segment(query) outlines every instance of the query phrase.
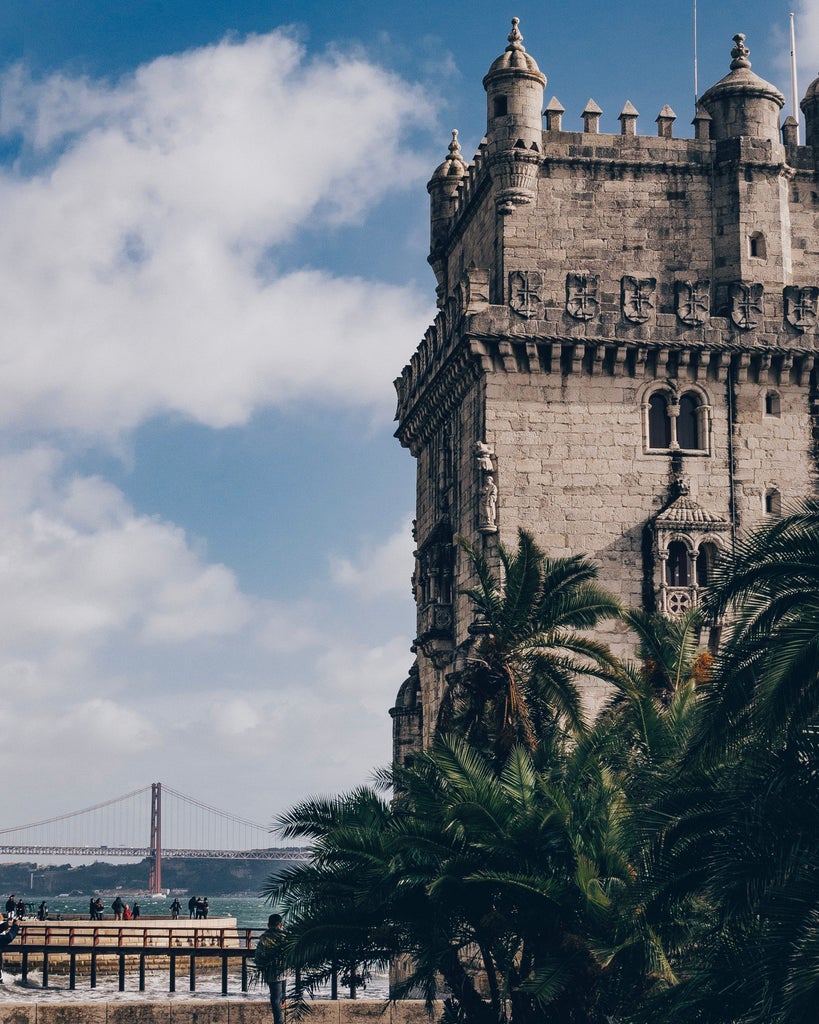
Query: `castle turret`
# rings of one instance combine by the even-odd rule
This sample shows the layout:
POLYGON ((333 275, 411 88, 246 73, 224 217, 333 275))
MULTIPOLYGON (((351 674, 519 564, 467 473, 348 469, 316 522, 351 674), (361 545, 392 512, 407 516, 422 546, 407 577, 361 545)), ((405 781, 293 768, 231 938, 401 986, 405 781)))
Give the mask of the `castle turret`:
POLYGON ((814 148, 814 154, 819 154, 819 76, 809 85, 804 97, 800 103, 800 107, 804 114, 806 122, 806 144, 814 148))
MULTIPOLYGON (((735 312, 736 303, 747 303, 766 293, 770 304, 791 281, 792 269, 791 237, 786 152, 780 139, 779 116, 785 101, 781 91, 752 72, 744 34, 736 34, 731 54, 730 73, 701 96, 700 105, 711 117, 710 134, 714 144, 714 197, 715 224, 713 281, 715 313, 735 312)), ((741 316, 738 321, 743 328, 755 323, 755 316, 741 316)))
POLYGON ((519 19, 513 17, 506 50, 493 63, 483 81, 487 96, 487 156, 492 177, 496 184, 495 199, 500 213, 511 213, 517 205, 531 203, 536 195, 538 171, 542 156, 542 127, 541 114, 546 78, 522 45, 523 37, 518 29, 519 19))
POLYGON ((445 274, 445 262, 441 253, 450 228, 458 190, 466 171, 466 166, 462 158, 457 129, 453 129, 447 157, 436 169, 427 185, 427 189, 430 196, 430 208, 431 224, 430 239, 431 247, 429 260, 436 277, 439 302, 445 294, 446 287, 445 274))
POLYGON ((712 117, 711 134, 715 141, 741 137, 767 139, 775 143, 779 143, 779 114, 786 100, 778 89, 752 72, 748 48, 744 45, 745 35, 738 34, 733 37, 736 44, 731 53, 730 73, 703 95, 700 102, 712 117))

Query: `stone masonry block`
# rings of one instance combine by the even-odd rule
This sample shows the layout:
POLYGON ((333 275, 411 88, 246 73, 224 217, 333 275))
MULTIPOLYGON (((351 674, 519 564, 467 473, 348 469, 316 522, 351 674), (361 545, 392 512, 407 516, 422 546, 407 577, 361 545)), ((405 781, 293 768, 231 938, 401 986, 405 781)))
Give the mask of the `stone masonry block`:
POLYGON ((436 1001, 431 1008, 431 1014, 428 1015, 424 1002, 420 1000, 403 1000, 392 1004, 390 1008, 390 1024, 430 1024, 430 1022, 439 1020, 443 1009, 443 1001, 436 1001))
POLYGON ((383 1001, 339 1000, 339 1016, 340 1024, 390 1024, 390 1005, 383 1001))
POLYGON ((229 1024, 270 1024, 272 1016, 268 1000, 251 1000, 243 999, 239 1001, 229 1001, 229 1024))
MULTIPOLYGON (((171 1002, 171 1024, 230 1024, 230 1002, 226 1000, 207 1002, 186 1001, 171 1002)), ((266 1017, 270 1015, 269 1004, 262 1001, 255 1001, 256 1007, 260 1006, 267 1011, 266 1017)), ((261 1020, 261 1016, 257 1015, 256 1020, 261 1020)))
MULTIPOLYGON (((77 1003, 69 1004, 44 1003, 37 1006, 37 1024, 100 1024, 104 1024, 110 1019, 107 1015, 107 1007, 105 1003, 95 1003, 87 1002, 81 1004, 77 1003)), ((168 1019, 167 1011, 164 1017, 145 1016, 141 1018, 133 1018, 134 1024, 166 1024, 168 1019)), ((120 1018, 116 1024, 131 1024, 131 1018, 120 1018)))
POLYGON ((0 1009, 0 1020, 5 1024, 36 1024, 36 1019, 37 1007, 33 1005, 22 1005, 20 1006, 5 1006, 0 1009))
POLYGON ((339 1024, 340 1020, 340 1013, 341 1001, 321 1000, 306 1000, 307 1015, 304 1017, 305 1024, 339 1024))
MULTIPOLYGON (((170 1024, 171 1018, 171 1001, 159 1003, 141 1003, 119 1002, 104 1004, 87 1004, 90 1013, 98 1009, 98 1005, 103 1012, 107 1011, 107 1016, 98 1017, 94 1016, 69 1017, 65 1018, 65 1024, 94 1024, 170 1024)), ((46 1024, 64 1024, 61 1020, 49 1020, 46 1024)), ((45 1024, 42 1018, 38 1018, 38 1024, 45 1024)), ((226 1016, 223 1024, 227 1024, 226 1016)))

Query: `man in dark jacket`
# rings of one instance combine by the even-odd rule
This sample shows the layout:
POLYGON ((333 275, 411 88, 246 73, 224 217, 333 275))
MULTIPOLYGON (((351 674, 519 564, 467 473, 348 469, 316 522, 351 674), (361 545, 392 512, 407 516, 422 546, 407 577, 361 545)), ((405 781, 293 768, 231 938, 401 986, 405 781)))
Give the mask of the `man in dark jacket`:
POLYGON ((278 914, 271 914, 268 919, 268 928, 261 936, 255 952, 254 961, 256 968, 269 988, 274 1024, 284 1024, 284 1013, 283 1009, 286 986, 284 960, 284 950, 285 934, 283 930, 283 918, 278 914))

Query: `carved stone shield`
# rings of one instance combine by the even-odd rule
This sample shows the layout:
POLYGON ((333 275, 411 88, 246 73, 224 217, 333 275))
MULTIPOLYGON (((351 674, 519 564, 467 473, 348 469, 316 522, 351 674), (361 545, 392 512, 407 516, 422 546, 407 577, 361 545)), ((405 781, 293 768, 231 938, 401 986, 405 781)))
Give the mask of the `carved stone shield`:
POLYGON ((763 286, 759 284, 748 285, 741 282, 736 282, 730 285, 729 295, 731 320, 742 330, 749 330, 758 326, 758 318, 763 315, 763 286))
POLYGON ((543 283, 541 274, 535 271, 515 271, 509 274, 509 305, 514 312, 525 318, 533 318, 538 316, 542 310, 543 305, 541 293, 543 283))
POLYGON ((599 311, 598 289, 599 279, 597 275, 573 274, 568 274, 566 280, 566 312, 575 319, 587 321, 593 319, 599 311))
POLYGON ((700 326, 706 322, 709 317, 710 307, 710 279, 705 279, 694 281, 678 281, 675 285, 675 307, 678 318, 685 323, 691 326, 700 326))
POLYGON ((807 287, 789 286, 784 288, 784 315, 788 323, 799 331, 805 331, 814 328, 817 323, 817 305, 819 298, 819 287, 807 287))
POLYGON ((636 323, 645 323, 649 318, 654 308, 654 304, 651 298, 656 288, 656 278, 638 278, 631 276, 623 276, 621 280, 621 305, 623 316, 630 321, 636 323))

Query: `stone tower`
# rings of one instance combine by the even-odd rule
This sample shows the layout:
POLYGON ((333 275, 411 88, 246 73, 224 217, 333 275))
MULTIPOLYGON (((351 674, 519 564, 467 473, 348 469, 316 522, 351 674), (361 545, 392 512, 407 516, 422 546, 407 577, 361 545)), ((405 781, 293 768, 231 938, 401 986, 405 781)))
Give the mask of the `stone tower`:
MULTIPOLYGON (((582 113, 584 131, 564 131, 562 105, 552 97, 541 116, 546 78, 526 50, 515 18, 507 47, 485 76, 487 134, 467 167, 454 132, 448 156, 431 178, 431 265, 436 276, 439 313, 398 380, 397 437, 417 460, 416 564, 417 660, 393 708, 395 753, 398 762, 431 738, 445 681, 470 650, 471 608, 461 591, 471 583, 469 563, 455 541, 460 534, 491 559, 498 542, 514 547, 519 527, 528 529, 551 557, 586 553, 600 565, 600 581, 627 605, 678 614, 698 600, 716 556, 742 529, 788 500, 817 491, 817 306, 819 275, 819 79, 803 99, 808 146, 796 146, 796 121, 779 122, 784 96, 752 71, 743 35, 735 35, 729 73, 701 97, 692 140, 673 137, 674 111, 661 107, 654 137, 637 134, 638 112, 626 102, 617 134, 599 134, 600 108, 591 99, 582 113)), ((622 652, 627 639, 613 625, 605 639, 622 652)), ((593 708, 602 694, 586 694, 593 708)))

